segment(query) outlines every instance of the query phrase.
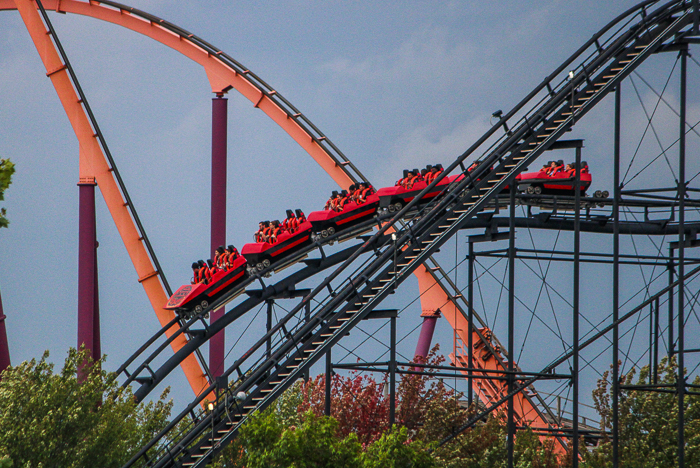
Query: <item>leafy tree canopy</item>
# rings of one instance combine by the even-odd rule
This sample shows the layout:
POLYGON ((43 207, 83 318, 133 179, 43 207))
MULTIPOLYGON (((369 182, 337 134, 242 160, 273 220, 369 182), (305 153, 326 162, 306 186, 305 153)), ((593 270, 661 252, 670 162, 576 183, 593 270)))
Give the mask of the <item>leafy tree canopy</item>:
POLYGON ((113 374, 101 370, 104 358, 94 364, 89 363, 88 352, 71 349, 60 372, 54 373, 52 364, 47 361, 49 355, 46 351, 40 360, 32 360, 4 370, 0 382, 0 467, 121 467, 137 451, 166 425, 172 405, 172 401, 165 401, 167 390, 157 402, 136 403, 129 389, 120 388, 113 374), (81 378, 79 382, 78 375, 79 367, 81 378))
MULTIPOLYGON (((15 171, 15 165, 8 159, 0 159, 0 201, 4 201, 4 193, 11 183, 12 176, 15 171)), ((6 208, 0 208, 0 228, 8 227, 9 223, 6 217, 6 208)))

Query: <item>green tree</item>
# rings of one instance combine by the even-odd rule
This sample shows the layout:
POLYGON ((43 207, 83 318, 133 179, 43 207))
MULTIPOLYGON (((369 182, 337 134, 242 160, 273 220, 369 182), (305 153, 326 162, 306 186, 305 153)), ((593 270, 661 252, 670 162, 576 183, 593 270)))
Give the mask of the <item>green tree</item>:
POLYGON ((93 364, 89 360, 87 351, 71 349, 60 373, 53 373, 53 364, 47 362, 48 352, 38 361, 34 359, 4 370, 0 386, 0 455, 8 455, 16 467, 120 467, 166 425, 172 405, 171 401, 166 402, 167 389, 157 402, 136 403, 130 390, 120 388, 114 374, 101 370, 104 359, 93 364), (78 370, 81 365, 81 381, 78 380, 78 370))
POLYGON ((314 467, 355 468, 358 464, 361 447, 355 435, 344 437, 339 433, 337 421, 329 417, 315 415, 310 411, 304 414, 301 426, 287 426, 272 408, 252 416, 240 433, 240 445, 245 448, 244 453, 228 450, 228 455, 243 455, 240 465, 250 468, 310 468, 314 467))
MULTIPOLYGON (((622 389, 619 395, 619 448, 621 468, 632 468, 677 466, 677 453, 678 399, 674 391, 668 386, 669 392, 651 392, 622 389)), ((685 395, 685 466, 700 466, 700 397, 696 395, 685 395)), ((601 417, 601 429, 612 430, 611 385, 608 380, 610 372, 605 372, 593 394, 594 404, 601 417)), ((610 439, 604 439, 600 445, 588 453, 584 454, 584 467, 589 468, 600 468, 612 466, 612 445, 610 439)), ((665 385, 675 385, 677 377, 677 362, 673 359, 669 360, 665 358, 661 362, 658 369, 659 383, 665 385)), ((646 365, 639 372, 638 385, 649 385, 649 369, 646 365)), ((632 370, 629 374, 621 376, 621 382, 624 386, 633 384, 636 371, 632 370)), ((700 376, 692 384, 700 386, 700 376)))
MULTIPOLYGON (((8 159, 0 159, 0 201, 4 201, 4 193, 11 183, 12 176, 15 171, 15 165, 8 159)), ((6 208, 0 208, 0 228, 8 227, 9 223, 6 217, 6 208)))
POLYGON ((407 428, 395 426, 391 430, 383 434, 380 439, 371 444, 361 456, 362 468, 432 468, 438 466, 437 461, 427 452, 427 448, 421 441, 410 441, 407 428))

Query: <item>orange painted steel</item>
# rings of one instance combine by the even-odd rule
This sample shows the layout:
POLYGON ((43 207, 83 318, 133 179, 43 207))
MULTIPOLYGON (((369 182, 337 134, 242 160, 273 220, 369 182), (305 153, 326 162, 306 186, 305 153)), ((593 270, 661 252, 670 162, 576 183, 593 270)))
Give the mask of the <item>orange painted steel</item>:
MULTIPOLYGON (((174 317, 174 312, 162 309, 167 301, 167 297, 136 228, 104 154, 79 98, 73 86, 71 79, 41 18, 36 5, 33 0, 15 0, 16 6, 39 53, 51 81, 65 110, 79 143, 80 180, 94 179, 99 187, 136 270, 139 280, 142 284, 162 326, 170 322, 174 317)), ((191 355, 182 363, 182 367, 193 390, 206 388, 209 384, 195 356, 191 355)), ((183 335, 173 341, 172 346, 175 352, 187 343, 183 335)))
MULTIPOLYGON (((224 63, 220 59, 193 43, 154 22, 149 21, 132 14, 126 10, 108 7, 94 1, 86 2, 74 0, 43 0, 46 10, 51 10, 88 16, 122 26, 149 37, 179 52, 204 67, 213 93, 225 93, 233 87, 272 119, 304 149, 331 177, 342 189, 347 189, 354 181, 347 175, 342 166, 334 161, 312 136, 291 116, 281 108, 266 94, 224 63)), ((14 0, 0 0, 0 10, 15 9, 14 0)))
MULTIPOLYGON (((125 10, 105 6, 95 1, 86 2, 75 0, 44 0, 45 9, 82 15, 116 24, 149 37, 179 52, 204 67, 213 93, 224 93, 231 89, 235 89, 271 118, 287 133, 322 167, 341 188, 348 189, 354 182, 343 166, 337 163, 318 142, 316 138, 305 129, 291 116, 267 95, 218 58, 215 54, 211 54, 184 37, 166 29, 157 23, 136 16, 125 10)), ((126 231, 131 235, 125 238, 120 227, 120 231, 151 302, 162 324, 167 323, 172 317, 162 318, 162 304, 166 303, 165 294, 147 255, 140 242, 136 242, 132 249, 140 253, 134 256, 127 239, 139 238, 128 211, 122 207, 121 218, 127 218, 130 226, 126 231), (152 295, 163 297, 161 302, 155 304, 152 295), (142 275, 140 269, 141 263, 145 264, 147 272, 142 275)), ((445 311, 449 302, 451 309, 457 309, 447 292, 426 268, 421 268, 414 273, 421 286, 421 306, 424 311, 441 309, 445 311), (426 290, 434 291, 430 294, 422 294, 426 290)), ((0 0, 0 10, 15 9, 15 0, 0 0)), ((197 377, 192 389, 202 388, 201 378, 197 377)), ((58 59, 53 69, 47 66, 47 70, 58 70, 62 65, 58 59)), ((90 139, 101 152, 99 147, 90 130, 90 139)), ((121 203, 121 195, 114 184, 115 189, 121 203)), ((197 363, 198 375, 203 375, 197 363)), ((188 379, 193 385, 193 379, 188 374, 188 379)), ((63 69, 60 75, 68 76, 63 69)), ((185 343, 178 343, 177 350, 185 343)), ((119 224, 113 211, 115 223, 119 224)), ((65 102, 64 107, 68 112, 65 102)))
MULTIPOLYGON (((426 266, 422 265, 418 270, 422 272, 418 277, 420 291, 422 304, 430 304, 431 308, 423 307, 423 315, 437 314, 438 309, 441 316, 448 321, 455 332, 455 353, 450 354, 451 360, 458 366, 468 368, 470 351, 467 346, 469 329, 468 321, 457 308, 453 299, 447 294, 443 288, 435 287, 436 282, 426 266)), ((503 364, 505 360, 500 353, 500 346, 491 343, 491 331, 485 328, 478 329, 473 326, 472 337, 473 343, 472 362, 472 368, 501 372, 506 370, 503 364)), ((542 429, 555 428, 554 424, 550 424, 522 391, 513 397, 516 424, 542 429)), ((486 405, 497 401, 507 394, 507 383, 501 380, 479 379, 475 377, 474 391, 482 402, 486 405)), ((491 373, 482 373, 483 376, 494 376, 505 377, 505 374, 491 373)), ((560 453, 564 453, 564 447, 560 444, 555 444, 556 450, 560 453)), ((541 436, 541 440, 548 440, 552 436, 541 436)), ((461 371, 467 377, 469 372, 461 371)))

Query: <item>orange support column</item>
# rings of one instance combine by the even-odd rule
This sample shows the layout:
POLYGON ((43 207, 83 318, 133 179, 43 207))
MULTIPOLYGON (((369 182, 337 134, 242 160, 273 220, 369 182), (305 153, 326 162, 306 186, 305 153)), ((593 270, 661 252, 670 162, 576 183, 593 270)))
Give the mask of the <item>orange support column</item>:
MULTIPOLYGON (((162 326, 170 322, 174 317, 174 313, 163 308, 167 301, 167 296, 135 225, 104 153, 99 143, 80 99, 77 94, 67 70, 43 22, 35 2, 31 0, 15 0, 15 5, 34 43, 76 135, 79 143, 81 177, 94 177, 136 270, 138 277, 162 326), (89 171, 86 175, 81 171, 89 171)), ((180 364, 195 394, 208 386, 208 381, 195 356, 191 355, 180 364)), ((173 341, 171 345, 175 351, 181 349, 187 342, 183 335, 173 341)), ((175 329, 166 331, 166 336, 171 336, 175 329)))

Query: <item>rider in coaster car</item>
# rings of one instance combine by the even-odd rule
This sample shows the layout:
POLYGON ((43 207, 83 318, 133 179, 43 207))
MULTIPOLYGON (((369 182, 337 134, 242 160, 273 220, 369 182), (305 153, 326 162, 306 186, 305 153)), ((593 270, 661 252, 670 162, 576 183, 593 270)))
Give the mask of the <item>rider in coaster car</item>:
POLYGON ((557 160, 559 161, 555 161, 555 163, 551 168, 549 173, 548 173, 551 177, 559 172, 565 171, 565 165, 563 160, 557 160))
POLYGON ((348 193, 349 201, 355 201, 355 196, 357 191, 358 185, 359 184, 351 184, 348 188, 348 193))
POLYGON ((409 176, 410 171, 406 169, 404 169, 402 178, 399 179, 395 184, 395 186, 405 186, 405 183, 406 181, 409 176))
POLYGON ((198 263, 199 262, 193 262, 191 268, 192 266, 193 273, 193 277, 191 281, 191 284, 195 284, 199 283, 199 271, 200 267, 198 263))
POLYGON ((324 211, 327 211, 333 209, 333 205, 337 202, 334 201, 336 200, 338 196, 338 192, 337 191, 333 191, 330 198, 329 198, 324 207, 324 211))
POLYGON ((282 229, 283 231, 287 231, 291 233, 293 233, 295 229, 293 225, 294 214, 292 210, 288 209, 286 211, 287 219, 286 217, 282 224, 282 229))
POLYGON ((270 221, 262 221, 261 223, 262 227, 262 231, 260 231, 257 242, 262 243, 267 242, 268 240, 271 229, 270 226, 270 221))
POLYGON ((566 165, 565 170, 567 177, 574 177, 576 173, 575 164, 574 162, 573 162, 566 165))
POLYGON ((414 184, 418 182, 423 180, 423 178, 421 172, 418 168, 414 168, 412 172, 413 173, 413 177, 410 182, 410 188, 412 188, 414 184))
POLYGON ((226 259, 225 250, 223 245, 221 245, 215 250, 214 255, 214 263, 217 268, 221 270, 223 270, 227 267, 225 263, 226 259))
POLYGON ((206 272, 208 268, 206 264, 203 260, 199 260, 198 263, 199 267, 198 272, 198 282, 201 283, 208 283, 207 279, 206 272))
POLYGON ((305 215, 301 209, 296 209, 295 212, 298 225, 300 225, 306 221, 306 219, 305 215))
POLYGON ((277 242, 277 237, 282 233, 279 220, 275 220, 271 222, 271 228, 268 240, 269 243, 273 243, 277 242))
POLYGON ((418 173, 413 171, 409 170, 406 177, 403 180, 403 185, 405 189, 409 189, 412 188, 413 182, 418 175, 418 173))
POLYGON ((432 165, 426 165, 426 171, 425 180, 426 184, 430 184, 434 178, 435 173, 436 171, 432 165))
POLYGON ((226 257, 226 268, 229 269, 233 267, 234 262, 240 255, 236 248, 232 245, 229 245, 226 250, 225 259, 226 257))
POLYGON ((349 201, 350 201, 348 192, 344 189, 340 194, 335 206, 335 211, 340 212, 344 209, 345 204, 349 201))
POLYGON ((366 202, 367 197, 373 193, 371 185, 367 182, 363 182, 358 185, 360 186, 357 191, 356 200, 355 200, 357 204, 362 204, 366 202))
POLYGON ((265 228, 264 221, 260 221, 259 224, 259 228, 257 232, 254 235, 255 242, 259 243, 264 242, 263 235, 264 230, 265 228))
POLYGON ((208 283, 210 282, 213 275, 218 271, 215 265, 214 264, 212 259, 208 259, 207 262, 207 267, 205 271, 205 275, 208 283))

